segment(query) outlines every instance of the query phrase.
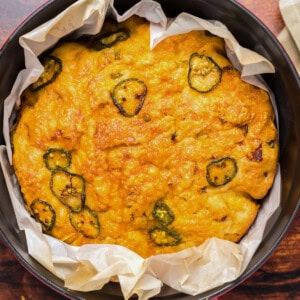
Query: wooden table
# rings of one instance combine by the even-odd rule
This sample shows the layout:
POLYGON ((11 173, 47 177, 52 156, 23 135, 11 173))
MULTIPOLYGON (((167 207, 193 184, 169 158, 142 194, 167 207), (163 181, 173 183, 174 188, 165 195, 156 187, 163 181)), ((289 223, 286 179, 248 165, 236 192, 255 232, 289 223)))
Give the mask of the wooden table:
MULTIPOLYGON (((265 299, 280 300, 289 299, 293 300, 300 299, 300 216, 299 214, 288 231, 288 233, 277 249, 264 266, 239 286, 220 298, 221 300, 250 299, 265 299)), ((3 243, 0 238, 0 300, 16 300, 20 299, 33 300, 63 300, 65 298, 57 294, 41 283, 23 268, 17 261, 12 253, 3 243)), ((47 0, 0 0, 0 49, 8 37, 13 31, 22 21, 27 16, 47 0)), ((250 10, 269 27, 276 36, 284 26, 280 13, 278 4, 279 0, 269 0, 265 1, 257 0, 237 0, 250 10)))

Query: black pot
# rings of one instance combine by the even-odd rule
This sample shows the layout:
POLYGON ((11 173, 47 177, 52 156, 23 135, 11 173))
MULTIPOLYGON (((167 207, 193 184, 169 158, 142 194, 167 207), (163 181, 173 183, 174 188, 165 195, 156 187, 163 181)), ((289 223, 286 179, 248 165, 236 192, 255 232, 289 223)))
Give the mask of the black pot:
MULTIPOLYGON (((254 16, 242 6, 232 0, 221 1, 217 0, 159 0, 165 12, 170 18, 184 11, 203 18, 219 20, 225 24, 238 40, 242 46, 249 48, 261 54, 270 60, 276 68, 275 74, 268 74, 263 76, 265 80, 275 95, 279 112, 280 136, 280 162, 282 174, 282 192, 280 209, 272 216, 267 225, 262 242, 243 274, 236 280, 209 291, 196 296, 189 296, 175 291, 165 286, 157 299, 179 299, 184 300, 213 298, 222 294, 235 287, 258 269, 268 258, 272 254, 283 238, 296 215, 300 205, 299 201, 300 191, 300 118, 296 116, 300 111, 300 81, 295 69, 288 56, 278 41, 266 27, 254 16)), ((4 179, 2 171, 0 171, 0 189, 1 193, 0 212, 0 235, 24 267, 45 284, 59 293, 71 299, 86 299, 90 300, 123 299, 118 283, 108 283, 101 291, 89 292, 79 292, 67 290, 62 281, 47 270, 28 255, 24 233, 19 230, 4 179)), ((1 120, 3 120, 3 101, 8 95, 19 71, 24 68, 24 59, 23 50, 18 43, 18 39, 22 34, 26 33, 55 16, 76 0, 50 0, 26 20, 14 33, 6 43, 0 53, 0 105, 1 120)), ((120 14, 139 1, 136 0, 115 0, 115 4, 120 14)), ((4 144, 4 139, 1 133, 1 144, 4 144)))

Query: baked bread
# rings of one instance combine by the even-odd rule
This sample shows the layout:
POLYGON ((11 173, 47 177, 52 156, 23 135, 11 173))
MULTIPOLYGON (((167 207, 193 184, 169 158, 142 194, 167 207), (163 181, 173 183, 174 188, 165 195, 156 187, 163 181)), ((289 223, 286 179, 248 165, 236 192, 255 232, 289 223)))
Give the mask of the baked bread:
POLYGON ((24 91, 16 123, 12 132, 13 164, 28 211, 42 226, 44 232, 72 245, 81 245, 89 243, 105 243, 122 245, 145 257, 162 253, 168 253, 199 245, 208 238, 215 237, 237 242, 242 238, 256 218, 261 202, 272 185, 276 171, 278 150, 277 131, 274 122, 274 114, 268 93, 241 80, 240 75, 226 57, 223 40, 204 31, 196 31, 170 37, 159 43, 153 50, 149 50, 149 23, 142 18, 133 17, 120 24, 107 20, 101 32, 95 36, 86 36, 75 42, 60 43, 44 59, 45 70, 38 80, 24 91))

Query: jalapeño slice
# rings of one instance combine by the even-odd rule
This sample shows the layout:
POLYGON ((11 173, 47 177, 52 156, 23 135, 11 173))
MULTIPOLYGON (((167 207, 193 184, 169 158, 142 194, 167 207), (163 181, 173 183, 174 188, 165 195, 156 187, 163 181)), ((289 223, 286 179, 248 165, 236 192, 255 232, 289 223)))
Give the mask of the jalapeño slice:
POLYGON ((175 246, 179 244, 181 240, 181 237, 179 233, 173 229, 163 226, 154 226, 149 229, 148 234, 149 234, 150 240, 152 240, 156 246, 175 246))
POLYGON ((30 208, 34 218, 40 223, 41 223, 43 230, 48 231, 52 230, 55 224, 56 219, 56 215, 55 211, 51 205, 47 202, 43 200, 38 199, 34 199, 30 205, 30 208))
POLYGON ((84 205, 85 201, 85 181, 83 177, 79 175, 70 173, 68 171, 61 169, 56 170, 52 171, 50 183, 50 188, 52 192, 61 202, 72 210, 72 211, 77 212, 81 211, 84 205))
POLYGON ((106 34, 98 38, 95 38, 92 43, 92 47, 93 49, 98 51, 103 49, 112 47, 114 45, 118 42, 127 40, 129 37, 129 33, 127 30, 123 29, 120 30, 115 32, 109 33, 106 34))
POLYGON ((228 183, 233 180, 237 173, 238 169, 235 159, 230 157, 225 157, 215 160, 211 161, 207 166, 206 171, 206 177, 207 181, 210 185, 215 187, 222 186, 228 183))
POLYGON ((189 64, 188 78, 188 82, 191 88, 201 93, 205 93, 210 91, 214 89, 220 82, 222 77, 222 70, 212 58, 208 56, 197 53, 193 53, 190 57, 189 64))
POLYGON ((31 84, 29 88, 32 92, 37 91, 46 86, 54 81, 61 72, 62 70, 62 61, 58 58, 54 56, 47 56, 43 61, 42 63, 44 67, 44 70, 40 76, 37 81, 32 84, 31 84))
POLYGON ((153 218, 163 225, 166 226, 170 224, 174 221, 174 215, 173 213, 167 204, 161 201, 157 201, 154 206, 152 213, 153 218))
POLYGON ((85 237, 93 239, 98 237, 100 233, 100 225, 98 217, 96 213, 87 207, 86 207, 79 212, 75 212, 71 211, 69 215, 71 225, 75 228, 74 229, 84 235, 85 237))
POLYGON ((49 148, 45 153, 43 156, 44 161, 47 168, 52 171, 52 170, 61 169, 65 169, 69 167, 71 163, 71 153, 68 151, 64 149, 58 148, 49 148))
POLYGON ((142 81, 136 78, 130 78, 121 81, 116 85, 111 95, 114 105, 119 109, 120 113, 126 117, 132 117, 138 114, 142 107, 147 93, 147 88, 146 84, 142 81))

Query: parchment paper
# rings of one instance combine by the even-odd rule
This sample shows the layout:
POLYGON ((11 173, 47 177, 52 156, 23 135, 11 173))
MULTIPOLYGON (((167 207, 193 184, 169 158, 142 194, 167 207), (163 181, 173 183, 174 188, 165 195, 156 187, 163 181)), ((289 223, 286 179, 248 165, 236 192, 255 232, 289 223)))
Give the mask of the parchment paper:
POLYGON ((300 0, 279 0, 279 6, 280 10, 285 26, 279 34, 278 37, 279 40, 282 44, 292 60, 297 71, 300 77, 300 0))
MULTIPOLYGON (((114 15, 118 21, 122 21, 134 14, 147 18, 151 23, 151 44, 148 46, 152 48, 164 38, 170 35, 187 32, 194 29, 206 30, 225 39, 227 53, 234 66, 241 71, 243 79, 251 83, 268 90, 258 74, 275 72, 273 65, 262 56, 240 46, 237 41, 223 24, 218 21, 207 21, 185 13, 172 20, 168 20, 159 4, 153 1, 144 0, 133 7, 123 15, 119 15, 114 8, 113 1, 105 0, 79 0, 56 17, 20 38, 20 43, 24 50, 26 68, 19 73, 10 95, 5 99, 4 116, 4 133, 6 144, 0 147, 0 160, 20 230, 25 231, 29 254, 45 267, 64 281, 67 288, 82 291, 100 290, 112 278, 117 278, 121 287, 124 299, 130 298, 133 294, 137 294, 140 300, 146 300, 158 294, 164 283, 177 290, 191 295, 195 295, 235 279, 244 271, 261 241, 266 224, 271 215, 280 207, 280 171, 278 170, 273 188, 268 196, 264 201, 255 223, 239 244, 214 238, 208 240, 200 246, 187 249, 178 253, 159 255, 144 259, 129 249, 116 245, 87 245, 79 247, 71 246, 42 233, 41 226, 31 218, 25 209, 16 178, 11 167, 11 161, 12 157, 9 132, 13 119, 15 107, 19 105, 20 97, 23 90, 38 78, 43 70, 37 56, 57 42, 61 37, 71 34, 74 38, 84 34, 95 34, 101 29, 106 13, 114 15)), ((276 112, 275 102, 271 93, 273 106, 276 112)))

